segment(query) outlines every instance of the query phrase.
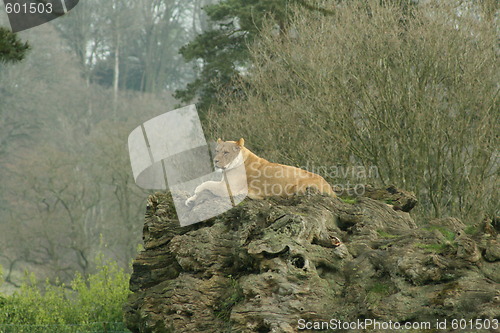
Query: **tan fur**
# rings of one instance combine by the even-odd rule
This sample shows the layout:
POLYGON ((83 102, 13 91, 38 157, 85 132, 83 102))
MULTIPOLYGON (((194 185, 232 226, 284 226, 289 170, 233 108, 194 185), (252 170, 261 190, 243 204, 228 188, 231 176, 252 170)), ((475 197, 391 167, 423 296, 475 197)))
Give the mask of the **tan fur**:
MULTIPOLYGON (((231 186, 232 195, 237 195, 248 190, 248 197, 255 199, 262 199, 266 197, 275 196, 288 197, 298 194, 303 194, 309 188, 314 188, 320 192, 334 197, 336 196, 330 185, 319 175, 294 167, 270 162, 254 154, 244 146, 244 138, 237 141, 226 141, 218 140, 214 162, 216 167, 224 170, 226 179, 231 186), (246 177, 246 185, 241 176, 241 169, 238 173, 237 167, 244 162, 246 177)), ((186 205, 195 200, 197 194, 204 190, 207 190, 217 195, 225 195, 222 193, 227 193, 226 186, 223 181, 219 182, 210 181, 202 184, 196 188, 195 195, 190 198, 186 201, 186 205)))
POLYGON ((307 188, 315 188, 321 193, 336 196, 330 185, 319 175, 294 167, 270 162, 254 154, 244 146, 244 139, 238 141, 233 144, 240 146, 243 156, 247 178, 248 192, 249 197, 255 199, 262 199, 262 198, 276 195, 284 197, 288 197, 297 194, 304 194, 307 188))

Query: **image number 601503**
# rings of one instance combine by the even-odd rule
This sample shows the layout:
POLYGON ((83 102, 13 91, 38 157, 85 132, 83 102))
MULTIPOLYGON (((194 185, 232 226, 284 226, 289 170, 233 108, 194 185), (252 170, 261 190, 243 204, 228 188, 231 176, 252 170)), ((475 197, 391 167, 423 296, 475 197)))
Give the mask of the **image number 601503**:
POLYGON ((24 13, 26 14, 49 13, 49 14, 53 12, 53 7, 52 3, 48 2, 47 3, 43 2, 37 3, 22 3, 24 4, 17 3, 5 3, 5 9, 7 14, 16 13, 14 14, 24 13))

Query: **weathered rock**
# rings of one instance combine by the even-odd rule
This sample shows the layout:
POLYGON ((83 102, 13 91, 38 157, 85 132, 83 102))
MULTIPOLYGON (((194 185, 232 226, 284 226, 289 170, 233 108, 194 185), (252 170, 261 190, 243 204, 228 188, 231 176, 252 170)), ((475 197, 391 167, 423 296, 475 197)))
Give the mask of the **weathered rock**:
MULTIPOLYGON (((134 261, 130 287, 132 291, 125 309, 125 318, 128 328, 133 332, 298 332, 300 319, 311 322, 337 319, 345 322, 368 319, 397 322, 428 321, 435 323, 437 319, 500 319, 500 266, 498 237, 480 226, 469 231, 458 219, 433 220, 419 228, 406 210, 414 203, 410 195, 401 195, 404 191, 390 188, 385 190, 372 190, 369 195, 378 199, 359 197, 351 203, 313 193, 288 199, 246 200, 226 213, 205 222, 180 228, 169 195, 157 194, 149 198, 144 230, 144 249, 134 261), (396 201, 405 209, 396 209, 387 200, 396 201)), ((202 202, 195 209, 205 209, 202 202)))
POLYGON ((375 188, 370 185, 366 185, 360 188, 359 187, 351 188, 343 188, 337 191, 336 191, 340 196, 357 197, 362 196, 381 201, 391 205, 396 210, 401 210, 408 213, 418 203, 414 193, 396 188, 394 185, 390 185, 386 188, 375 188))

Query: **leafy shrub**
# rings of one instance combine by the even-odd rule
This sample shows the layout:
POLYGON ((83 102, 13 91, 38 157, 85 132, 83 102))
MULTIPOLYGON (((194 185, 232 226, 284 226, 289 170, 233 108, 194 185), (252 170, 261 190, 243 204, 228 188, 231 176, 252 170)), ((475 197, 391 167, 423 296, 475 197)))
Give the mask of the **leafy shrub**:
POLYGON ((128 289, 129 275, 114 262, 100 260, 97 266, 97 272, 86 277, 76 274, 70 287, 63 284, 54 286, 47 281, 43 290, 39 287, 33 274, 29 275, 26 281, 17 292, 10 296, 0 296, 0 328, 5 327, 1 324, 34 325, 44 326, 49 325, 67 325, 82 324, 91 325, 104 322, 122 322, 122 307, 129 293, 128 289))

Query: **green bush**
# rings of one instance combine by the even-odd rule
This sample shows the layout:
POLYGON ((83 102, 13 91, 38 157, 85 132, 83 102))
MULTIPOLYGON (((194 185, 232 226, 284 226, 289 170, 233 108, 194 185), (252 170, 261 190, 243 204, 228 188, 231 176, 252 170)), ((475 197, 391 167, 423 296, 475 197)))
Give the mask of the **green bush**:
POLYGON ((53 285, 46 281, 43 289, 39 287, 33 274, 29 275, 19 290, 10 296, 0 296, 0 332, 11 332, 8 328, 18 324, 16 332, 22 331, 23 325, 30 325, 26 332, 47 330, 50 326, 56 325, 59 331, 71 331, 72 327, 79 326, 79 331, 86 331, 80 327, 87 327, 91 330, 96 331, 92 327, 96 325, 103 329, 103 323, 113 323, 122 322, 122 307, 129 293, 128 288, 129 275, 114 262, 99 260, 96 273, 85 277, 77 273, 70 286, 62 284, 53 285))

